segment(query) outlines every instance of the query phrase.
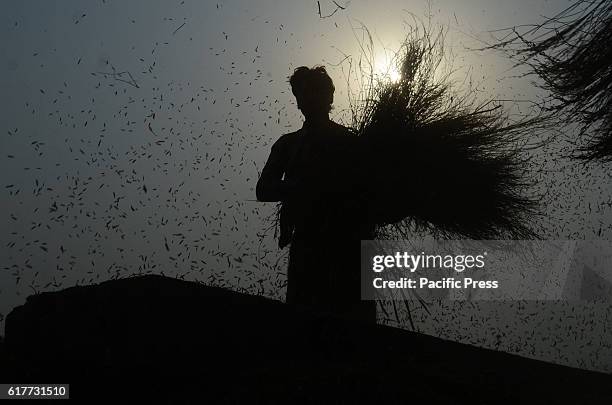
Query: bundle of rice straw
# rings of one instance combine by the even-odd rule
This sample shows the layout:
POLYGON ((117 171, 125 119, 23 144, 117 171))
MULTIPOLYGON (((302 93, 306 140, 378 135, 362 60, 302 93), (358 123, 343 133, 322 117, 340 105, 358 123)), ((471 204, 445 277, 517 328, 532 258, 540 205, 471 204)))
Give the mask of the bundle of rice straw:
POLYGON ((444 55, 442 29, 434 37, 426 30, 415 30, 407 37, 395 59, 401 76, 397 81, 379 80, 370 75, 369 85, 361 89, 365 94, 360 103, 351 102, 353 127, 360 139, 362 150, 360 157, 362 183, 366 189, 371 221, 377 225, 379 238, 408 237, 415 232, 426 232, 438 237, 463 237, 473 239, 528 239, 535 236, 528 223, 535 213, 536 200, 525 195, 529 184, 524 178, 527 162, 520 150, 522 142, 541 122, 536 118, 523 119, 517 122, 511 121, 501 106, 491 102, 477 103, 474 91, 458 94, 454 91, 448 76, 437 74, 444 55))
POLYGON ((506 34, 494 44, 484 49, 499 49, 515 59, 517 66, 527 66, 530 74, 535 74, 541 79, 534 83, 550 95, 545 99, 544 109, 557 124, 565 130, 577 125, 580 143, 576 157, 591 160, 612 161, 612 46, 612 2, 608 0, 575 0, 572 4, 554 16, 536 25, 516 27, 498 31, 506 34))

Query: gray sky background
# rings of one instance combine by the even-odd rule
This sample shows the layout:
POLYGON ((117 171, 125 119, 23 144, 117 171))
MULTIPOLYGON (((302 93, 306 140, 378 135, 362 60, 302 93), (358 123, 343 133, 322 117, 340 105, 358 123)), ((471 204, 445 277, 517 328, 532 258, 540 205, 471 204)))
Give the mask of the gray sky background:
MULTIPOLYGON (((404 37, 412 15, 449 27, 446 44, 457 79, 477 88, 483 98, 534 99, 539 95, 527 79, 516 78, 510 62, 496 53, 468 51, 491 38, 490 30, 538 22, 570 4, 566 1, 363 1, 337 2, 346 7, 321 20, 316 1, 95 1, 39 1, 4 1, 0 18, 0 83, 1 215, 0 313, 3 317, 32 293, 152 271, 279 298, 284 297, 284 252, 278 252, 266 217, 273 213, 274 205, 253 202, 255 182, 272 144, 279 136, 300 126, 301 120, 288 86, 287 77, 297 65, 325 64, 336 84, 334 117, 345 120, 347 104, 347 58, 357 59, 363 23, 375 37, 377 69, 382 69, 386 59, 404 37)), ((612 371, 610 306, 604 303, 540 303, 486 304, 432 303, 431 316, 417 310, 417 327, 424 333, 578 367, 612 371)), ((605 166, 587 166, 561 157, 557 152, 567 150, 568 143, 563 139, 537 153, 529 171, 537 181, 545 213, 536 227, 551 239, 610 239, 612 192, 605 166)), ((337 9, 332 1, 319 1, 324 16, 337 9)), ((528 107, 521 103, 507 107, 514 112, 528 107)))

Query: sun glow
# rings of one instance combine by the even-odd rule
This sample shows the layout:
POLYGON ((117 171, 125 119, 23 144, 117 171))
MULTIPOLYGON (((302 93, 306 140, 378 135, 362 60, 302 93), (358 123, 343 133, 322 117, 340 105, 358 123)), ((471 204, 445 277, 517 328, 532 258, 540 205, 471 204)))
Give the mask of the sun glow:
POLYGON ((395 59, 391 56, 389 51, 385 51, 378 54, 375 59, 373 68, 374 74, 377 78, 385 81, 389 81, 394 83, 399 81, 401 78, 401 74, 399 70, 395 59))

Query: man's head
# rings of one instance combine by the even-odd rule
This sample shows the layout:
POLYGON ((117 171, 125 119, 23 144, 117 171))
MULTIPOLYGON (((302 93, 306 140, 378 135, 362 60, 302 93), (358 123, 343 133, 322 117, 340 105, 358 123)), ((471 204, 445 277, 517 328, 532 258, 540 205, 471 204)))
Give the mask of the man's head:
POLYGON ((295 69, 294 73, 289 80, 293 93, 296 98, 298 106, 306 118, 318 116, 329 113, 333 100, 334 86, 332 80, 323 66, 316 66, 312 68, 303 66, 295 69))

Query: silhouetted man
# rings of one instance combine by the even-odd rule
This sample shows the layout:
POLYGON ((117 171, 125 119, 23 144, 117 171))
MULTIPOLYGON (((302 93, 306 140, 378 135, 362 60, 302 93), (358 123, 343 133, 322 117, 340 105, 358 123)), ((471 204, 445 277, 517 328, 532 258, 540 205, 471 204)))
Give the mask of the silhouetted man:
POLYGON ((371 322, 375 322, 375 303, 360 300, 360 239, 372 239, 372 231, 360 201, 357 144, 357 138, 349 129, 330 120, 329 114, 333 100, 334 86, 324 67, 298 67, 290 78, 290 84, 299 108, 305 117, 305 122, 300 130, 281 136, 273 146, 256 188, 257 199, 261 201, 281 201, 279 247, 291 246, 288 272, 287 303, 307 307, 339 316, 371 322))

